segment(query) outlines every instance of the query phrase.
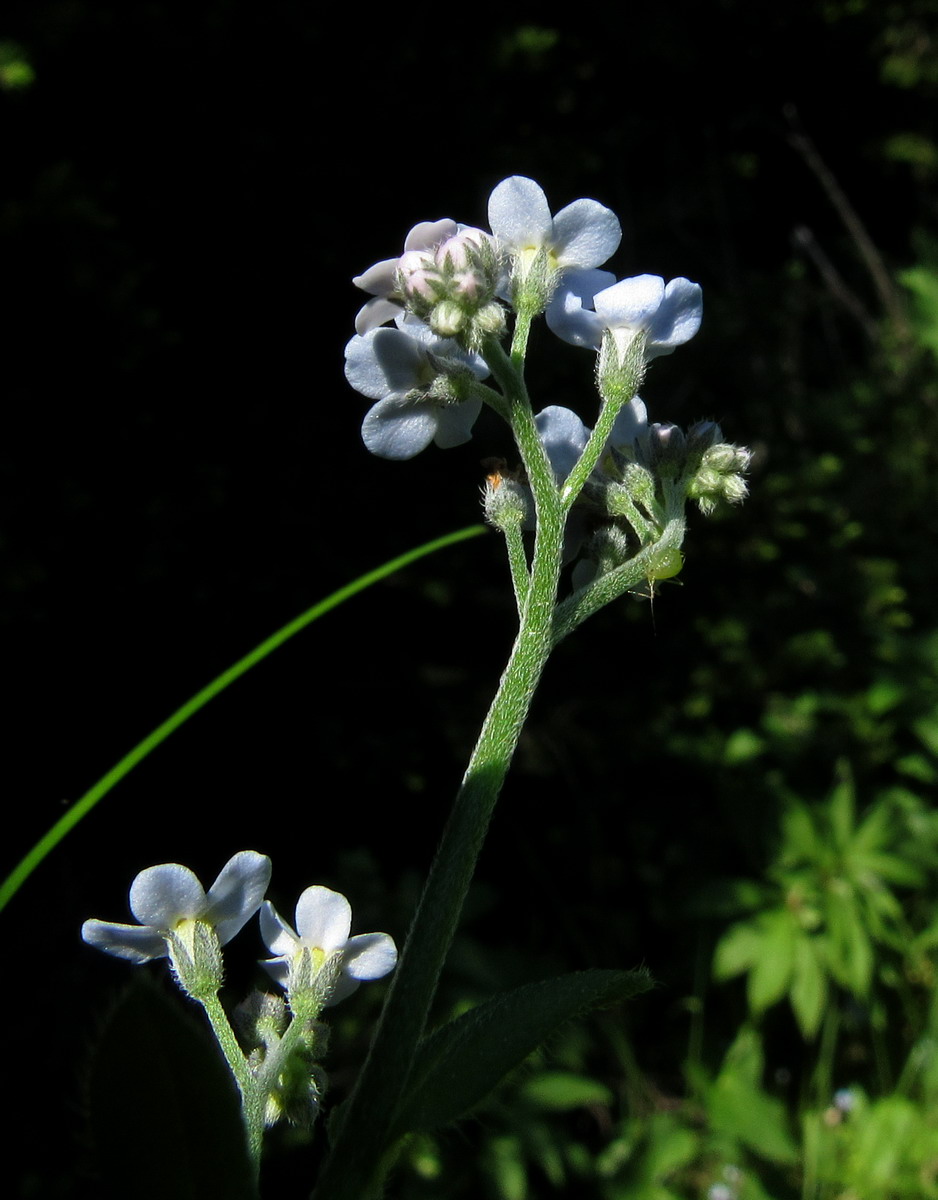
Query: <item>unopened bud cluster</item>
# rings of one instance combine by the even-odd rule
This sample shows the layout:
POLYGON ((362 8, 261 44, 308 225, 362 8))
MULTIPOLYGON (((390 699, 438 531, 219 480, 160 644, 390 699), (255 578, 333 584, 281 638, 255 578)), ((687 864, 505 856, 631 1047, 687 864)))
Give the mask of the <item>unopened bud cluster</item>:
POLYGON ((744 477, 751 464, 751 451, 746 448, 720 442, 704 452, 698 469, 688 487, 688 497, 696 501, 700 509, 705 515, 709 515, 721 500, 731 504, 741 503, 748 494, 748 487, 744 477))
POLYGON ((434 249, 406 251, 397 262, 397 289, 409 311, 425 323, 440 337, 457 339, 467 347, 475 347, 489 334, 501 335, 505 326, 505 312, 495 298, 500 273, 498 252, 494 239, 480 229, 468 228, 447 239, 434 249))

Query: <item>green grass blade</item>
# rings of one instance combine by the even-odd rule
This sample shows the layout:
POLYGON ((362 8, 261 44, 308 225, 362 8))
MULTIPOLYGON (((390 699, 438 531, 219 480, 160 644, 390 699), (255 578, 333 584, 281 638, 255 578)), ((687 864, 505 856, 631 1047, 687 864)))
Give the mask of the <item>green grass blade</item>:
POLYGON ((474 525, 430 541, 391 560, 344 586, 311 607, 265 640, 194 695, 117 762, 110 770, 76 801, 19 862, 0 886, 0 912, 4 908, 36 868, 73 827, 125 776, 154 749, 197 712, 232 683, 307 626, 348 599, 420 558, 457 543, 481 535, 487 527, 474 525))

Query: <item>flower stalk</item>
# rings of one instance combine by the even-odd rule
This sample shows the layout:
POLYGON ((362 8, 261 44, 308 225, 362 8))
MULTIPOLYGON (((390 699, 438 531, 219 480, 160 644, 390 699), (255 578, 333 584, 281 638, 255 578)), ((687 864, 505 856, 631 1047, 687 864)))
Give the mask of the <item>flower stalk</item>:
POLYGON ((493 340, 484 347, 485 358, 511 405, 512 425, 530 478, 537 512, 537 530, 528 585, 521 610, 520 626, 508 661, 468 765, 409 932, 367 1060, 341 1118, 341 1124, 314 1194, 317 1200, 368 1200, 380 1193, 384 1173, 390 1166, 388 1141, 448 950, 451 945, 485 837, 534 695, 554 643, 554 615, 561 568, 564 520, 559 494, 535 426, 521 373, 493 340))

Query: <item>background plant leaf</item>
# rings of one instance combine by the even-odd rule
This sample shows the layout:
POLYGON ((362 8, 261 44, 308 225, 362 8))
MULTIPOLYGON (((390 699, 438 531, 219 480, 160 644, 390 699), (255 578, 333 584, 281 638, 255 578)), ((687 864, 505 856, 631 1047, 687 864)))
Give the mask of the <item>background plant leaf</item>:
POLYGON ((231 1200, 257 1200, 237 1091, 219 1051, 204 1032, 144 974, 140 972, 109 1015, 94 1053, 89 1084, 90 1117, 103 1195, 124 1198, 132 1193, 136 1200, 195 1200, 212 1195, 231 1200))

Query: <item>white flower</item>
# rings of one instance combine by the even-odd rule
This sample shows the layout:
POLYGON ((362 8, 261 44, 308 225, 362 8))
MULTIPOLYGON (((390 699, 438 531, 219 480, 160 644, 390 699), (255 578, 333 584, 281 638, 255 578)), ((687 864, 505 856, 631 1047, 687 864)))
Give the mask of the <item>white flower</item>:
POLYGON ((645 361, 668 354, 695 335, 700 326, 702 314, 702 288, 684 278, 673 279, 666 286, 661 276, 641 275, 617 282, 610 272, 593 270, 572 273, 564 279, 546 310, 547 325, 562 339, 575 345, 600 349, 605 331, 610 331, 620 359, 631 339, 640 331, 646 334, 645 361))
POLYGON ((364 334, 401 314, 402 304, 398 295, 399 278, 398 273, 401 260, 411 252, 431 252, 458 233, 460 228, 453 219, 446 218, 433 222, 422 222, 409 231, 404 244, 404 256, 380 261, 352 280, 353 284, 376 297, 364 305, 357 315, 355 325, 357 333, 364 334))
POLYGON ((230 941, 259 909, 270 880, 271 865, 270 858, 252 851, 244 851, 233 856, 223 868, 206 895, 196 875, 186 867, 173 863, 146 868, 136 876, 130 890, 130 908, 139 925, 130 925, 91 920, 84 922, 81 933, 84 941, 108 953, 139 963, 168 955, 167 939, 185 922, 196 922, 212 927, 221 946, 230 941))
POLYGON ((351 994, 362 981, 382 978, 396 966, 397 952, 393 939, 384 932, 349 936, 351 925, 351 907, 344 896, 323 886, 311 886, 302 893, 296 907, 296 931, 282 919, 270 903, 266 901, 260 911, 260 926, 263 940, 275 957, 261 963, 275 980, 285 986, 290 985, 294 967, 300 973, 305 959, 312 971, 311 986, 316 987, 316 977, 325 974, 330 983, 322 1004, 333 1005, 351 994))
POLYGON ((451 340, 437 337, 428 327, 412 318, 399 318, 398 328, 377 328, 352 338, 345 348, 345 373, 350 385, 365 396, 378 401, 366 414, 361 433, 367 449, 381 457, 396 460, 410 459, 433 442, 445 449, 467 442, 482 405, 480 398, 465 394, 469 383, 489 375, 488 367, 480 356, 468 353, 451 340))
MULTIPOLYGON (((549 265, 557 271, 596 267, 608 260, 618 247, 621 237, 619 221, 612 211, 592 199, 578 199, 552 217, 545 193, 535 181, 521 176, 514 176, 500 182, 491 193, 488 208, 490 226, 500 244, 510 253, 528 266, 540 249, 546 251, 549 265)), ((527 273, 524 265, 520 274, 527 273)))

